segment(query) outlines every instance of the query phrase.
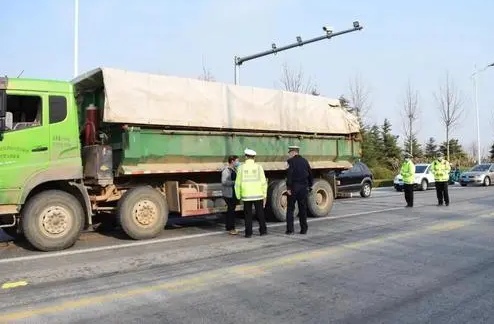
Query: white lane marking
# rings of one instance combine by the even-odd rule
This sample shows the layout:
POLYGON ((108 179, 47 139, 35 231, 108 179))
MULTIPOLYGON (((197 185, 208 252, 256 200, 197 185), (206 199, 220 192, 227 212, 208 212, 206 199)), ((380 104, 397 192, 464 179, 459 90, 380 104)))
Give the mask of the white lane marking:
MULTIPOLYGON (((216 235, 225 234, 224 230, 205 233, 188 235, 184 236, 169 238, 158 239, 128 243, 84 249, 71 250, 65 251, 44 253, 42 254, 19 257, 9 258, 0 260, 0 264, 12 263, 16 262, 37 260, 41 259, 52 258, 81 254, 104 251, 125 248, 143 246, 168 242, 212 236, 216 235)), ((404 207, 393 207, 384 209, 369 211, 359 212, 338 216, 329 216, 309 219, 308 222, 314 222, 326 220, 339 219, 359 216, 377 213, 404 209, 404 207)), ((274 224, 269 224, 267 228, 286 226, 286 222, 281 222, 274 224)))

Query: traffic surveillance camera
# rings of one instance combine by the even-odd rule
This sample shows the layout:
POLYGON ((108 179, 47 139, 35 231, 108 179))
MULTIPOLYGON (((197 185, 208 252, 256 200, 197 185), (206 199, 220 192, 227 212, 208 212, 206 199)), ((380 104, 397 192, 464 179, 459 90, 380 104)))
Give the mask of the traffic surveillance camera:
POLYGON ((296 37, 297 43, 301 44, 302 43, 302 39, 301 36, 298 36, 296 37))
POLYGON ((276 50, 276 45, 277 44, 273 43, 272 43, 271 47, 272 45, 272 50, 276 50))
POLYGON ((332 33, 333 31, 332 27, 324 26, 322 27, 323 31, 325 31, 328 35, 332 33))
POLYGON ((354 29, 355 28, 359 28, 360 26, 359 21, 354 21, 353 24, 354 29))

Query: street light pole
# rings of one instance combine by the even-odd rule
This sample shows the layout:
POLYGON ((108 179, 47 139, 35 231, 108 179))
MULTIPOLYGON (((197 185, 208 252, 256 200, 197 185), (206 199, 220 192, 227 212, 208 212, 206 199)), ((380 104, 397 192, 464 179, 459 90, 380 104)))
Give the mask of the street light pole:
POLYGON ((244 62, 262 57, 280 52, 297 47, 327 39, 330 39, 336 36, 338 36, 363 29, 363 28, 357 20, 353 24, 353 28, 334 33, 332 30, 327 27, 323 27, 323 29, 327 34, 322 36, 317 37, 304 41, 302 40, 300 36, 297 36, 297 42, 278 48, 274 42, 272 45, 272 49, 265 51, 255 54, 243 57, 235 56, 234 59, 234 83, 238 85, 238 78, 239 68, 244 62))
POLYGON ((237 85, 239 83, 240 67, 241 66, 237 65, 237 61, 239 58, 240 57, 236 56, 234 58, 234 84, 237 85))
POLYGON ((472 75, 473 84, 474 88, 474 103, 476 111, 476 116, 477 136, 477 164, 481 164, 481 158, 480 137, 480 119, 479 115, 478 94, 478 74, 484 71, 490 67, 494 67, 494 63, 491 63, 483 68, 482 70, 477 70, 477 66, 475 64, 474 67, 474 72, 472 75))
POLYGON ((74 63, 73 61, 74 67, 74 77, 77 77, 79 72, 78 71, 78 56, 79 48, 78 50, 79 42, 79 0, 74 0, 74 54, 73 52, 74 58, 73 56, 74 63))

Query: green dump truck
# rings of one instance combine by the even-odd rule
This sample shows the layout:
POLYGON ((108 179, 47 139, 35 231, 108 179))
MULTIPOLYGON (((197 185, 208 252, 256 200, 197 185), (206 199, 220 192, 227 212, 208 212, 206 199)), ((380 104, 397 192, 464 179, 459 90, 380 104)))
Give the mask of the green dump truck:
POLYGON ((229 154, 241 155, 246 147, 257 151, 257 159, 264 167, 269 183, 267 211, 275 220, 284 221, 286 208, 285 176, 288 145, 300 145, 302 154, 310 161, 317 179, 308 203, 310 214, 314 217, 329 215, 336 192, 336 184, 329 171, 349 168, 360 155, 359 124, 355 117, 340 107, 338 100, 309 95, 167 76, 154 75, 107 68, 99 68, 82 75, 71 82, 9 78, 0 78, 0 227, 11 235, 22 233, 34 247, 43 251, 62 250, 73 245, 83 230, 93 225, 94 216, 115 217, 124 232, 133 239, 147 239, 155 237, 163 230, 170 214, 186 217, 213 214, 227 210, 221 194, 220 172, 229 154))

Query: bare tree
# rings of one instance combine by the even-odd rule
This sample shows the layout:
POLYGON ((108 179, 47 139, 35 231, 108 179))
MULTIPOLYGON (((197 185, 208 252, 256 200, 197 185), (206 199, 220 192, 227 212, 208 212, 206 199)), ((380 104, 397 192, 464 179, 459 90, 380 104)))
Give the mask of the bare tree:
POLYGON ((197 78, 204 81, 212 81, 210 82, 216 81, 210 69, 208 68, 203 64, 202 69, 203 71, 202 74, 197 78))
POLYGON ((362 121, 367 115, 371 108, 370 101, 370 91, 365 85, 360 75, 356 75, 353 79, 350 79, 349 84, 349 92, 350 92, 349 96, 350 106, 352 107, 353 111, 357 116, 362 121))
POLYGON ((451 133, 458 124, 463 113, 463 100, 460 92, 450 77, 448 72, 446 76, 443 84, 439 86, 438 92, 434 94, 437 103, 437 107, 440 113, 442 122, 445 128, 446 135, 447 151, 447 159, 450 160, 450 145, 449 141, 451 133))
POLYGON ((417 131, 414 127, 414 124, 418 119, 420 113, 419 104, 419 96, 418 91, 414 89, 409 79, 403 100, 403 107, 402 114, 403 122, 405 133, 405 137, 409 144, 410 145, 409 150, 410 154, 413 154, 413 140, 415 137, 417 131))
POLYGON ((319 90, 318 92, 317 86, 310 77, 306 79, 304 75, 303 71, 301 67, 297 70, 290 68, 288 64, 284 62, 282 69, 282 75, 280 81, 282 88, 287 91, 301 93, 305 93, 315 95, 319 95, 319 90))
POLYGON ((473 160, 476 160, 477 158, 478 146, 476 141, 472 141, 469 146, 469 152, 468 152, 470 156, 471 156, 473 160))

